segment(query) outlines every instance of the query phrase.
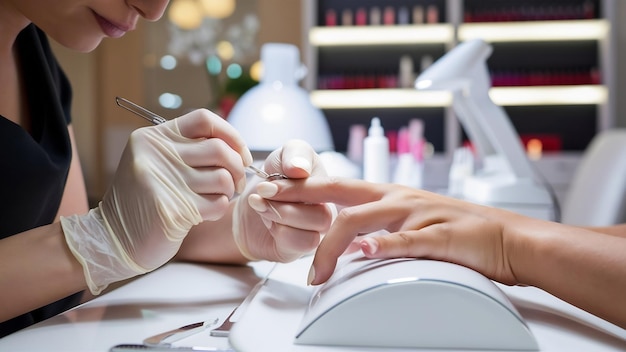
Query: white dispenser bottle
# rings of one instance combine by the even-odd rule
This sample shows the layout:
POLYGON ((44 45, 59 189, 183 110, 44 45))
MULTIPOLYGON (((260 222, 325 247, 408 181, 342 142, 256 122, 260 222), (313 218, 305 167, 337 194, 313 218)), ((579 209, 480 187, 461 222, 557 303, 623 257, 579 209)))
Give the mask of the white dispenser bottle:
POLYGON ((384 133, 384 130, 378 117, 374 117, 369 128, 368 135, 364 140, 363 159, 363 177, 366 181, 378 183, 387 183, 390 179, 390 161, 389 142, 384 133))

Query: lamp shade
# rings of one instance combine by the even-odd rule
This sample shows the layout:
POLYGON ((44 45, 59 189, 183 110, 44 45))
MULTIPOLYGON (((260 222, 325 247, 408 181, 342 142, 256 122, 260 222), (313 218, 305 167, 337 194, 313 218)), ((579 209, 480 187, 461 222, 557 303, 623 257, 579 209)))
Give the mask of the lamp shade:
POLYGON ((318 152, 334 150, 331 132, 327 120, 321 111, 311 103, 308 93, 297 84, 297 74, 300 67, 299 52, 296 46, 280 43, 270 43, 263 45, 261 51, 261 59, 263 67, 263 73, 260 83, 241 96, 229 114, 228 120, 239 132, 243 137, 251 151, 270 151, 280 147, 290 139, 300 139, 306 141, 318 152))

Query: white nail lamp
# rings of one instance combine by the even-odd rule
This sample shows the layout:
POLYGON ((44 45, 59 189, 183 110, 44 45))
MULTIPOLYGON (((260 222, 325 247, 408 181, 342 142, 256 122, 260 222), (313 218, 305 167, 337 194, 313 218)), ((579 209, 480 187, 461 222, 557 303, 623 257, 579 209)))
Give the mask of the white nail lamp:
POLYGON ((482 166, 476 173, 465 180, 463 188, 463 198, 475 202, 495 206, 508 207, 526 215, 549 220, 555 220, 555 201, 546 187, 538 179, 526 155, 520 139, 504 109, 494 103, 489 96, 490 78, 486 62, 492 51, 492 46, 479 39, 475 39, 460 44, 433 64, 418 77, 415 83, 416 89, 441 90, 451 91, 453 96, 453 109, 482 161, 482 166))
POLYGON ((331 132, 327 120, 320 110, 311 103, 308 93, 297 84, 297 77, 301 66, 298 49, 294 45, 279 43, 267 43, 261 47, 261 56, 263 71, 261 82, 241 96, 229 114, 228 120, 239 132, 243 137, 252 152, 269 152, 280 147, 287 141, 291 139, 301 139, 307 142, 318 152, 330 151, 334 150, 331 132))

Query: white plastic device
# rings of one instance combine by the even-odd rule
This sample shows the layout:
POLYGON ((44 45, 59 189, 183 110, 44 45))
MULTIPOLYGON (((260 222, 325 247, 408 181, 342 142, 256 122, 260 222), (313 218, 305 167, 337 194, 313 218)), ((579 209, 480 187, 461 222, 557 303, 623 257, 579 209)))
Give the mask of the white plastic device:
POLYGON ((538 344, 519 313, 500 289, 486 277, 468 268, 447 262, 408 258, 392 259, 367 259, 358 254, 350 256, 340 264, 333 277, 313 294, 296 336, 295 344, 341 346, 358 346, 396 348, 476 349, 483 350, 538 350, 538 344))
POLYGON ((475 39, 460 44, 434 63, 417 78, 415 85, 417 89, 451 91, 453 95, 453 109, 476 149, 482 165, 475 174, 467 178, 464 183, 462 197, 467 200, 489 205, 507 207, 524 214, 549 220, 555 220, 554 199, 546 187, 538 180, 530 162, 526 155, 520 139, 504 109, 493 102, 489 96, 490 78, 486 62, 492 51, 492 46, 479 39, 475 39))
POLYGON ((366 181, 378 183, 386 183, 390 181, 390 161, 389 142, 384 133, 384 129, 381 123, 380 117, 373 117, 368 131, 368 135, 364 139, 363 158, 363 177, 366 181))
POLYGON ((263 73, 260 83, 246 92, 237 102, 228 116, 228 121, 238 130, 252 152, 268 152, 280 147, 287 141, 291 139, 302 139, 309 143, 317 152, 330 151, 335 150, 329 125, 323 113, 311 103, 308 92, 296 83, 301 66, 298 48, 294 45, 282 43, 266 43, 261 49, 261 58, 263 66, 263 73))

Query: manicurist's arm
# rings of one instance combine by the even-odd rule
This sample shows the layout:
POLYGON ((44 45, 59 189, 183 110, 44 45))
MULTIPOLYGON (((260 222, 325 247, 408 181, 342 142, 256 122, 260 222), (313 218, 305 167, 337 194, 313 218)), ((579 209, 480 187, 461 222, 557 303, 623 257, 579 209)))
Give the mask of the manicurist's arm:
POLYGON ((0 240, 0 256, 3 260, 0 270, 0 321, 4 321, 73 294, 87 288, 82 267, 71 253, 65 241, 60 223, 55 223, 41 227, 13 236, 0 240))
MULTIPOLYGON (((0 291, 0 321, 4 321, 68 296, 87 288, 84 278, 82 267, 71 253, 65 241, 59 222, 50 225, 41 227, 13 236, 0 240, 0 258, 3 258, 3 264, 0 268, 0 287, 7 288, 0 291)), ((75 214, 86 214, 88 210, 87 197, 79 158, 75 142, 73 129, 70 125, 68 129, 73 151, 72 160, 64 192, 57 217, 75 214)))
POLYGON ((59 211, 60 221, 52 224, 14 235, 0 241, 0 257, 4 259, 0 272, 2 321, 55 301, 86 288, 93 294, 98 294, 110 284, 151 271, 168 261, 175 255, 190 229, 204 220, 213 221, 220 219, 230 209, 229 202, 236 190, 243 190, 245 177, 244 166, 252 162, 250 153, 236 131, 220 117, 206 110, 200 109, 158 126, 143 128, 133 132, 125 148, 113 181, 99 205, 88 212, 80 212, 85 203, 84 188, 76 179, 80 174, 77 169, 77 158, 71 166, 66 189, 59 211), (72 199, 72 192, 82 188, 83 199, 72 199))

